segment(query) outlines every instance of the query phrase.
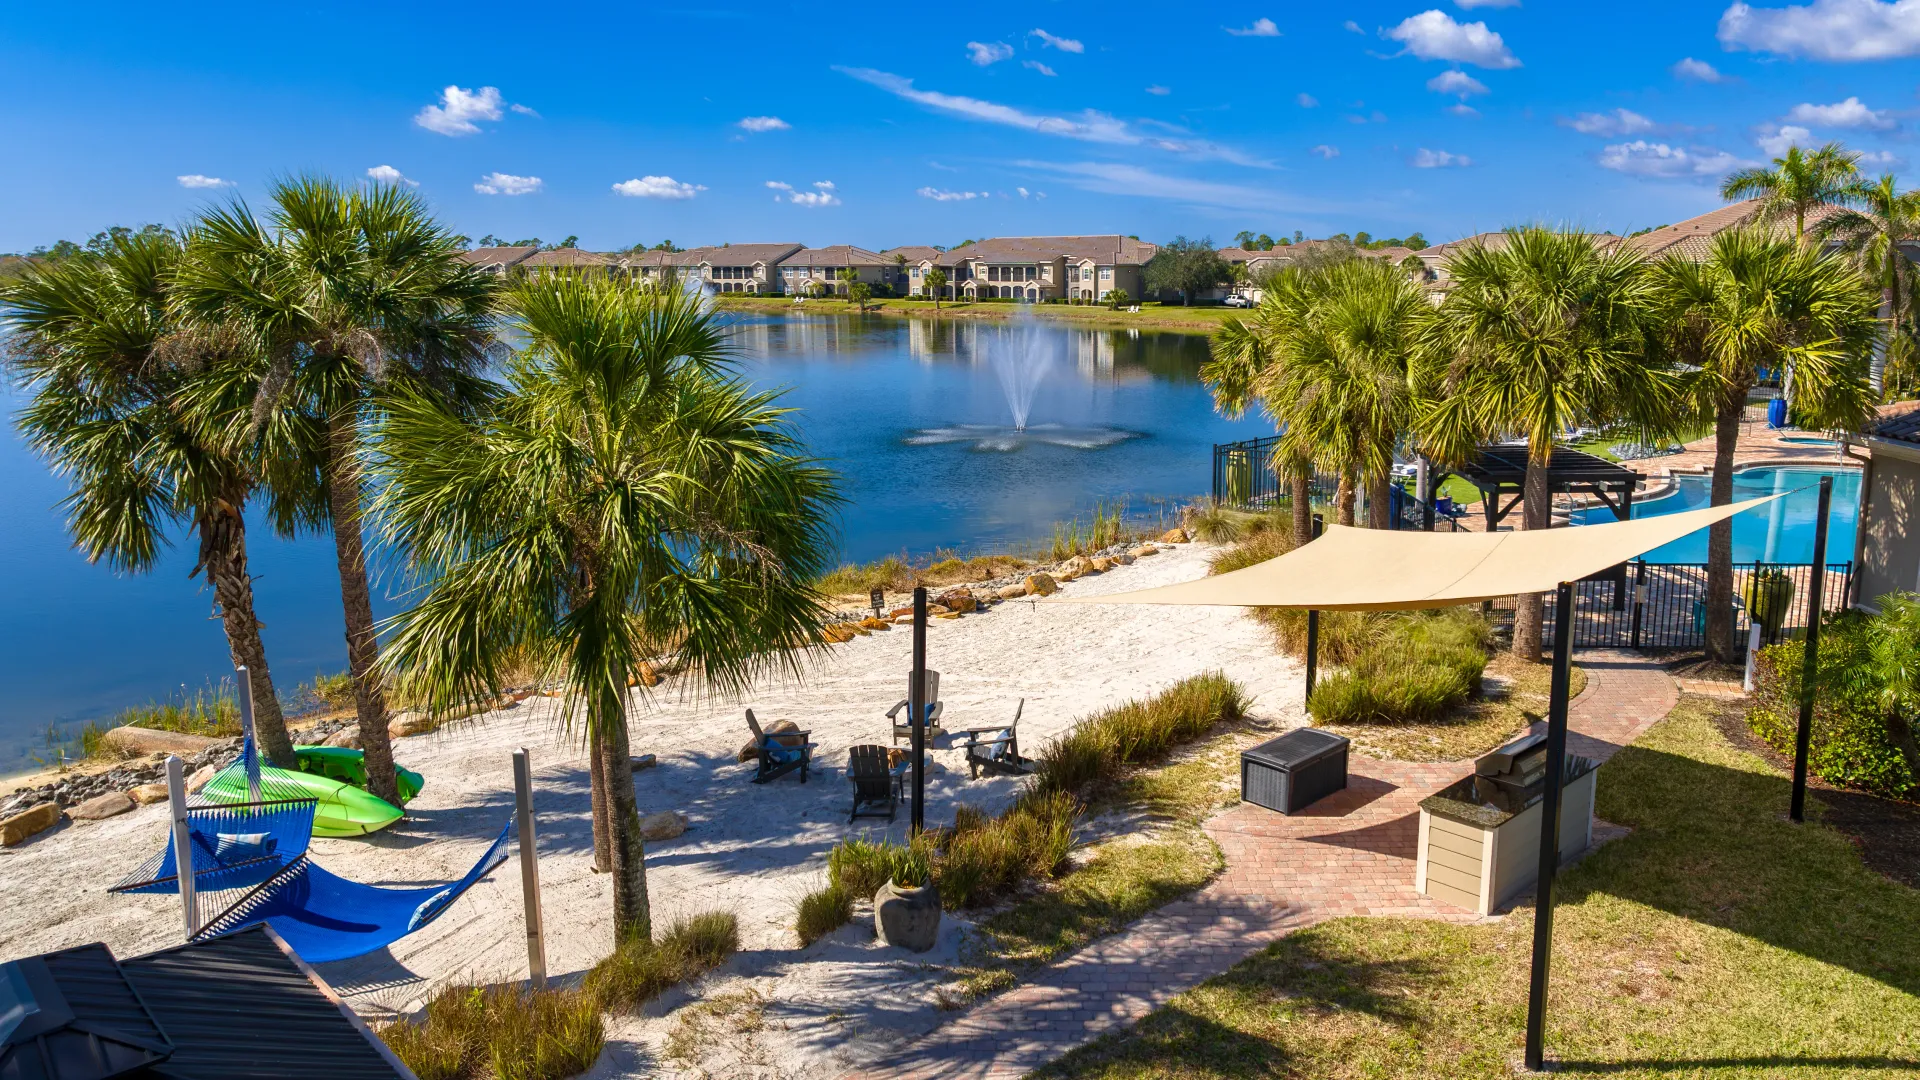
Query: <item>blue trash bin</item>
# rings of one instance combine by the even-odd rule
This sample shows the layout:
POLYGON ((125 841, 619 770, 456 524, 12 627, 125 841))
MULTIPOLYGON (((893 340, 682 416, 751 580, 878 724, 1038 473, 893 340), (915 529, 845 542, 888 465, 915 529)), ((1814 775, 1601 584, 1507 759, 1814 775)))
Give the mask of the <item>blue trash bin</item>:
POLYGON ((1774 398, 1768 403, 1767 416, 1768 427, 1776 429, 1787 427, 1788 417, 1788 402, 1783 398, 1774 398))

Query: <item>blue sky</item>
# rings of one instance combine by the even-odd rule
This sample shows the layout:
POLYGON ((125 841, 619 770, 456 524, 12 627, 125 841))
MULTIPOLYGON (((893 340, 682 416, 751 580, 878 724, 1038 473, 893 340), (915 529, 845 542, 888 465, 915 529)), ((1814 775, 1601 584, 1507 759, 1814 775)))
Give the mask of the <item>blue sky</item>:
POLYGON ((1838 138, 1872 155, 1872 170, 1905 172, 1920 114, 1920 0, 1816 0, 1798 7, 1632 0, 1575 5, 1536 0, 1315 4, 804 5, 694 0, 675 4, 254 5, 48 4, 14 7, 0 28, 0 136, 14 153, 0 180, 0 251, 84 236, 108 225, 180 221, 213 198, 258 197, 270 177, 304 169, 360 178, 374 168, 414 183, 458 230, 619 248, 638 242, 954 243, 982 235, 1089 232, 1230 237, 1237 231, 1423 233, 1432 241, 1536 219, 1620 231, 1666 223, 1718 205, 1713 184, 1728 169, 1767 158, 1784 144, 1838 138))

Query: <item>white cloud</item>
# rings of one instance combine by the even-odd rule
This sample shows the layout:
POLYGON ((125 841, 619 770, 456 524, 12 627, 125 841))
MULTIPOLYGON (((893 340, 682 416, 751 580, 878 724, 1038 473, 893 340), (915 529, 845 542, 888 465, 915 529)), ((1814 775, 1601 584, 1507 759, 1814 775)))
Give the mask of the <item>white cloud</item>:
POLYGON ((537 193, 543 189, 543 180, 538 177, 529 177, 495 172, 486 175, 478 182, 473 185, 474 191, 481 194, 514 196, 537 193))
POLYGON ((827 191, 832 191, 836 189, 836 185, 830 181, 818 181, 813 184, 815 188, 827 191))
POLYGON ((954 191, 939 189, 927 185, 916 190, 918 196, 940 202, 972 200, 976 198, 988 197, 989 193, 985 192, 963 191, 954 191))
POLYGON ((1833 61, 1883 60, 1920 54, 1920 0, 1814 0, 1809 5, 1762 9, 1735 1, 1721 16, 1717 36, 1724 47, 1833 61))
MULTIPOLYGON (((836 185, 830 181, 816 181, 812 186, 817 190, 811 191, 798 191, 792 185, 779 181, 765 181, 765 187, 785 193, 785 201, 801 206, 814 207, 840 205, 842 201, 833 194, 836 185)), ((783 201, 780 196, 776 196, 776 201, 783 201)))
POLYGON ((390 165, 383 164, 367 169, 366 176, 379 183, 394 185, 417 186, 416 182, 408 178, 398 169, 390 165))
POLYGON ((1065 52, 1077 54, 1084 53, 1084 44, 1078 40, 1060 37, 1049 33, 1045 30, 1036 28, 1029 33, 1030 37, 1039 37, 1045 45, 1065 52))
POLYGON ((1023 67, 1036 71, 1046 76, 1051 77, 1056 76, 1057 72, 1046 64, 1035 60, 1027 60, 1023 62, 1023 67))
POLYGON ((1358 23, 1350 19, 1343 22, 1343 29, 1356 34, 1365 34, 1364 30, 1358 23))
POLYGON ((1476 117, 1481 115, 1479 111, 1463 102, 1459 102, 1447 107, 1445 111, 1451 114, 1462 117, 1476 117))
POLYGON ((1888 151, 1866 151, 1859 153, 1857 164, 1871 167, 1875 166, 1896 169, 1904 169, 1907 164, 1906 160, 1888 151))
POLYGON ((787 130, 791 128, 791 124, 776 116, 747 116, 737 122, 737 126, 746 131, 756 133, 787 130))
POLYGON ((1028 198, 1030 194, 1027 188, 1023 187, 1016 187, 1016 190, 1022 199, 1028 198))
POLYGON ((190 189, 212 189, 232 186, 232 182, 224 179, 200 174, 177 175, 177 181, 182 187, 190 189))
POLYGON ((1181 128, 1170 128, 1174 135, 1150 135, 1108 114, 1089 109, 1073 116, 1034 114, 1015 107, 968 97, 914 88, 912 79, 872 69, 836 67, 838 71, 909 101, 964 118, 1022 129, 1030 132, 1102 144, 1150 147, 1199 159, 1212 159, 1261 168, 1268 164, 1234 148, 1186 136, 1181 128))
POLYGON ((1312 148, 1310 152, 1323 158, 1329 160, 1340 156, 1340 152, 1337 148, 1327 144, 1320 144, 1312 148))
POLYGON ((480 133, 479 121, 497 121, 501 119, 503 100, 500 92, 496 87, 485 86, 474 92, 451 84, 442 91, 441 104, 423 107, 413 118, 416 125, 443 135, 458 136, 480 133))
POLYGON ((1433 150, 1423 147, 1418 150, 1410 162, 1413 167, 1425 169, 1437 168, 1464 167, 1471 165, 1471 159, 1464 155, 1458 155, 1442 150, 1433 150))
POLYGON ((532 108, 523 104, 516 103, 509 106, 510 111, 517 114, 529 116, 538 119, 542 115, 532 108))
POLYGON ((1644 133, 1654 130, 1657 125, 1647 117, 1623 108, 1617 108, 1609 113, 1580 113, 1570 120, 1562 118, 1557 123, 1583 134, 1611 138, 1644 133))
POLYGON ((1444 12, 1433 9, 1408 18, 1383 36, 1402 43, 1410 53, 1421 59, 1460 62, 1491 69, 1511 69, 1522 65, 1507 47, 1499 34, 1488 29, 1484 22, 1461 24, 1444 12))
POLYGON ((1489 93, 1488 88, 1476 79, 1459 70, 1450 70, 1437 75, 1425 84, 1429 90, 1437 93, 1452 94, 1464 98, 1471 95, 1489 93))
POLYGON ((1320 103, 1315 97, 1307 93, 1303 92, 1296 95, 1296 100, 1300 107, 1305 108, 1312 108, 1317 107, 1320 103))
POLYGON ((707 190, 706 186, 676 181, 672 177, 650 175, 613 184, 611 189, 622 196, 642 198, 654 198, 672 200, 684 200, 694 198, 698 192, 707 190))
POLYGON ((1886 130, 1899 126, 1884 110, 1871 110, 1856 97, 1851 96, 1843 101, 1826 105, 1804 103, 1794 106, 1785 119, 1800 124, 1814 126, 1886 130))
POLYGON ((1257 19, 1249 26, 1241 28, 1224 28, 1230 35, 1246 37, 1277 37, 1282 35, 1274 21, 1269 18, 1262 17, 1257 19))
POLYGON ((1598 162, 1602 167, 1630 175, 1662 179, 1716 177, 1740 165, 1740 161, 1731 154, 1713 149, 1688 149, 1659 142, 1635 141, 1606 146, 1598 156, 1598 162))
POLYGON ((1812 143, 1812 133, 1808 128, 1794 125, 1761 125, 1755 129, 1755 145, 1772 157, 1782 157, 1794 146, 1809 147, 1812 143))
POLYGON ((1159 96, 1165 96, 1171 94, 1171 88, 1161 85, 1155 84, 1147 87, 1146 92, 1152 95, 1159 96))
POLYGON ((1725 76, 1709 63, 1690 57, 1684 57, 1669 69, 1676 78, 1712 84, 1717 84, 1726 80, 1725 76))
POLYGON ((1011 58, 1014 51, 1010 45, 1003 42, 985 43, 970 41, 966 44, 971 62, 980 66, 986 66, 1011 58))

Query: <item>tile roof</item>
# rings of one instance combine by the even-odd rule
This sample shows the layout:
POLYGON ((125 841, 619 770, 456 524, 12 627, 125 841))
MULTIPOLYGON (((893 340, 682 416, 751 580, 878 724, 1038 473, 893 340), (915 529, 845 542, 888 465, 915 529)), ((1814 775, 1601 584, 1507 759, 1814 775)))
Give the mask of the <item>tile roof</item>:
POLYGON ((739 244, 722 247, 705 247, 688 251, 688 256, 699 255, 688 264, 695 265, 703 262, 718 265, 749 265, 757 263, 775 264, 803 248, 801 244, 762 243, 758 244, 739 244))
POLYGON ((937 260, 944 254, 939 250, 931 246, 919 245, 910 245, 886 249, 879 253, 890 260, 896 255, 903 257, 910 262, 918 262, 926 260, 937 260))
POLYGON ((780 265, 818 266, 892 265, 892 257, 850 245, 833 245, 819 248, 804 248, 780 260, 780 265))
POLYGON ((1909 400, 1877 407, 1877 417, 1866 424, 1863 429, 1866 435, 1902 442, 1920 444, 1920 401, 1909 400))
MULTIPOLYGON (((1483 247, 1489 251, 1500 251, 1507 245, 1509 233, 1506 229, 1476 234, 1445 243, 1430 246, 1417 253, 1430 267, 1437 262, 1443 262, 1471 247, 1483 247)), ((1623 242, 1623 238, 1613 233, 1591 233, 1591 237, 1601 250, 1610 250, 1623 242)))
MULTIPOLYGON (((1762 200, 1752 199, 1727 205, 1698 216, 1627 239, 1627 247, 1652 259, 1677 254, 1696 261, 1706 258, 1713 238, 1719 234, 1753 220, 1762 200)), ((1809 211, 1806 223, 1809 227, 1842 208, 1824 204, 1809 211)), ((1770 227, 1781 235, 1787 235, 1792 226, 1785 222, 1776 222, 1770 227)))
POLYGON ((949 251, 943 263, 947 265, 966 259, 981 259, 989 262, 1049 260, 1062 257, 1077 261, 1087 259, 1119 265, 1142 264, 1152 257, 1158 246, 1126 236, 1114 234, 1089 236, 1002 237, 986 239, 949 251))
POLYGON ((573 248, 558 248, 538 252, 521 261, 518 265, 528 268, 549 267, 555 268, 576 267, 603 267, 613 265, 616 261, 614 256, 573 248))
POLYGON ((477 248, 463 253, 460 257, 463 261, 476 266, 496 265, 511 266, 537 253, 539 249, 534 246, 496 246, 477 248))

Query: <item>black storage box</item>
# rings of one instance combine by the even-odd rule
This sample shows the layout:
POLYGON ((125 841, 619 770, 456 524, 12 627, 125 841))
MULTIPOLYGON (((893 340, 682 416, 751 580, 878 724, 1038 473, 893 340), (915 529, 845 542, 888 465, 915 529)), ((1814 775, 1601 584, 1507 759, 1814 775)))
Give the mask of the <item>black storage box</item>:
POLYGON ((1290 815, 1347 786, 1348 739, 1319 729, 1301 728, 1242 752, 1242 800, 1290 815))

